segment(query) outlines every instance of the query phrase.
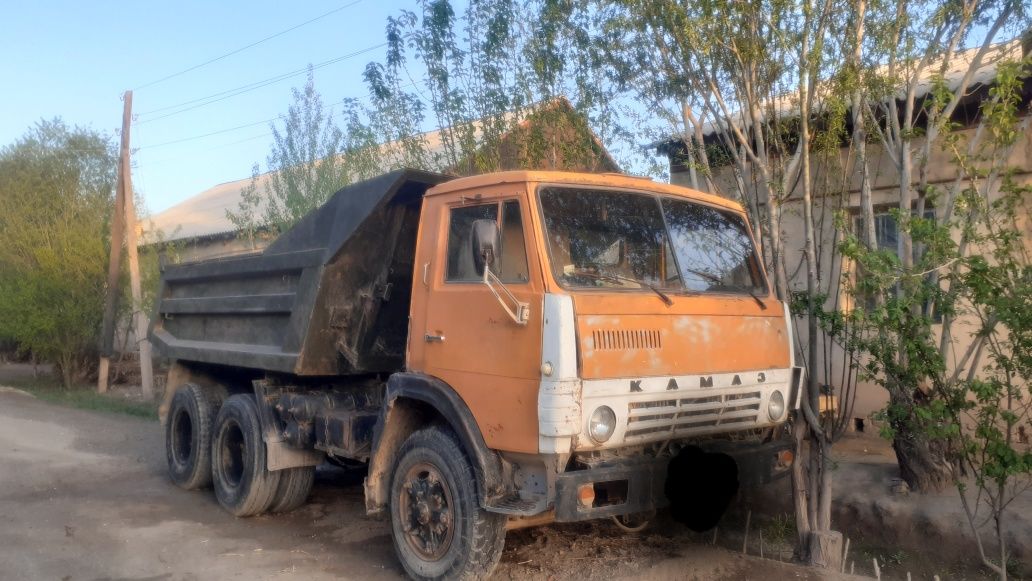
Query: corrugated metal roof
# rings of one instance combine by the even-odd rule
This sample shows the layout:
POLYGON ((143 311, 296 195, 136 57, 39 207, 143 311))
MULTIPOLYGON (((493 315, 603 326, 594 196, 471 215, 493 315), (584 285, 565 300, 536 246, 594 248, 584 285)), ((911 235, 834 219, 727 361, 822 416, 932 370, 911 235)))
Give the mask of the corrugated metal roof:
MULTIPOLYGON (((1005 60, 1020 60, 1022 56, 1021 38, 991 45, 986 51, 979 66, 974 72, 968 85, 969 89, 981 85, 990 83, 995 77, 998 63, 1005 60)), ((952 91, 958 87, 981 47, 977 47, 960 51, 954 55, 943 74, 943 78, 947 87, 952 91)), ((933 89, 935 76, 939 73, 942 63, 942 57, 932 59, 926 66, 916 84, 915 97, 920 98, 933 89)), ((771 104, 778 117, 790 117, 799 113, 798 93, 788 93, 775 98, 771 104)), ((727 123, 726 118, 715 121, 707 121, 702 128, 703 135, 708 137, 714 133, 718 127, 724 127, 727 123)), ((662 149, 665 145, 681 141, 681 136, 677 135, 667 140, 656 142, 650 146, 662 149)), ((917 62, 903 63, 904 69, 896 74, 903 80, 913 72, 904 68, 908 66, 916 66, 917 62)), ((906 98, 906 87, 901 87, 894 96, 900 100, 906 98)), ((888 71, 887 65, 878 66, 877 75, 887 75, 888 71)), ((742 125, 737 113, 733 118, 736 125, 742 125)), ((819 109, 821 95, 817 94, 818 102, 815 106, 819 109)), ((763 115, 769 114, 769 110, 765 108, 763 115)))
MULTIPOLYGON (((237 228, 226 215, 227 210, 238 211, 243 189, 247 187, 252 179, 248 178, 219 184, 153 216, 143 224, 143 229, 150 234, 149 242, 161 240, 168 241, 189 239, 225 233, 235 232, 237 228)), ((262 188, 269 178, 269 174, 262 174, 259 178, 258 188, 262 188)))
MULTIPOLYGON (((236 232, 237 228, 226 216, 226 210, 238 211, 242 196, 242 190, 250 184, 252 178, 248 178, 219 184, 153 216, 142 224, 142 229, 149 234, 148 242, 185 240, 236 232)), ((431 156, 438 156, 445 150, 440 130, 426 133, 421 136, 425 142, 427 151, 431 156)), ((386 154, 382 159, 383 166, 379 169, 384 173, 396 169, 389 153, 400 148, 400 144, 393 142, 385 146, 386 154)), ((271 172, 259 175, 257 187, 261 193, 272 176, 271 172)), ((266 202, 265 196, 259 196, 259 207, 255 210, 258 216, 262 216, 266 202)))

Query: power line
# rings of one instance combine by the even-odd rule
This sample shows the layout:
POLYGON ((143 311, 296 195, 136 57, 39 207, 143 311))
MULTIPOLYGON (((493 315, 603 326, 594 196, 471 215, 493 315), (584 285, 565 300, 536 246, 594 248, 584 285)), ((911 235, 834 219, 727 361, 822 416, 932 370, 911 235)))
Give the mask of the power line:
POLYGON ((306 73, 309 69, 316 70, 360 55, 386 46, 387 42, 369 47, 307 67, 216 93, 207 96, 145 112, 139 115, 146 115, 172 109, 177 110, 155 117, 135 122, 135 126, 148 123, 183 113, 201 107, 230 98, 306 73))
POLYGON ((302 27, 317 21, 355 5, 363 0, 354 0, 354 1, 294 26, 271 35, 240 48, 180 71, 150 82, 140 86, 134 90, 138 90, 152 86, 179 76, 221 60, 231 56, 302 27))
POLYGON ((141 146, 137 148, 139 150, 156 148, 185 142, 217 135, 274 121, 280 117, 273 117, 273 118, 228 128, 207 133, 178 139, 149 145, 141 146))
MULTIPOLYGON (((149 145, 145 145, 135 148, 138 150, 146 150, 195 140, 226 133, 262 124, 277 121, 280 116, 270 118, 206 133, 149 145)), ((356 99, 360 100, 372 97, 372 92, 363 97, 357 98, 347 98, 329 105, 327 111, 331 113, 335 108, 351 99, 356 99)), ((414 81, 405 85, 400 85, 399 90, 417 85, 414 81)), ((249 139, 270 135, 270 132, 249 139)))

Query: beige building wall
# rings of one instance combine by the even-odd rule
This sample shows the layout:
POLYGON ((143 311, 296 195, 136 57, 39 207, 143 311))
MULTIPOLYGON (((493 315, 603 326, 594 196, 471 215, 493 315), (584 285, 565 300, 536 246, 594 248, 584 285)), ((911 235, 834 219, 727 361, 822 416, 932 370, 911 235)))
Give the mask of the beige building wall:
MULTIPOLYGON (((850 308, 850 301, 841 291, 841 275, 851 276, 853 268, 850 264, 843 265, 833 246, 842 238, 835 228, 834 213, 843 209, 854 215, 859 215, 861 174, 852 167, 850 151, 843 149, 837 164, 819 163, 814 165, 814 192, 820 192, 825 180, 842 185, 844 175, 849 177, 847 190, 815 197, 815 220, 820 233, 819 252, 822 288, 830 290, 827 308, 850 308)), ((804 237, 801 198, 801 188, 797 187, 782 206, 782 231, 790 289, 806 290, 806 271, 803 253, 804 237)), ((868 147, 875 208, 898 207, 899 195, 898 173, 889 155, 877 144, 868 147)), ((957 186, 958 168, 953 154, 940 146, 933 146, 929 164, 929 181, 943 193, 957 186)), ((1032 185, 1032 132, 1026 131, 1019 138, 1008 158, 1008 165, 1015 169, 1014 179, 1020 184, 1032 185)), ((866 418, 884 407, 888 400, 888 392, 873 382, 859 381, 853 418, 866 418)), ((845 375, 847 362, 842 348, 831 348, 812 369, 817 369, 821 380, 837 389, 845 375)), ((978 323, 968 316, 957 321, 953 325, 954 353, 962 353, 969 346, 978 323)), ((734 199, 739 197, 730 167, 716 169, 715 180, 720 189, 718 193, 734 199)), ((797 360, 807 352, 805 321, 796 320, 797 360)), ((1027 204, 1019 222, 1027 246, 1032 250, 1032 227, 1027 204)), ((691 187, 688 172, 671 172, 671 183, 691 187)), ((964 143, 973 135, 974 129, 961 131, 964 143)), ((745 174, 746 183, 752 183, 752 175, 745 174)), ((941 324, 932 328, 937 334, 941 332, 941 324)), ((936 208, 937 216, 941 218, 942 208, 936 208)), ((924 145, 920 141, 914 145, 919 148, 924 145)))

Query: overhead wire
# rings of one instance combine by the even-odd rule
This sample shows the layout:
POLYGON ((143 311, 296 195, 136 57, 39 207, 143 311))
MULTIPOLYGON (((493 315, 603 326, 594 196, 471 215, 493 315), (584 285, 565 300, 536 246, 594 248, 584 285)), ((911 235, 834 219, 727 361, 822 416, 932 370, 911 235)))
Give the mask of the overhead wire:
POLYGON ((133 90, 139 90, 150 87, 203 67, 239 53, 273 39, 351 7, 363 1, 364 0, 354 0, 354 1, 322 14, 316 17, 256 41, 247 45, 177 72, 139 86, 133 90))
POLYGON ((381 43, 339 57, 300 69, 216 93, 207 96, 145 112, 138 115, 142 116, 179 107, 174 111, 148 119, 135 121, 133 125, 140 125, 163 119, 234 97, 305 73, 310 69, 315 70, 384 47, 388 43, 381 43))
MULTIPOLYGON (((263 124, 273 122, 281 118, 280 116, 270 118, 214 131, 153 144, 139 146, 133 149, 140 150, 145 150, 192 141, 263 124)), ((347 98, 333 103, 328 106, 328 112, 332 113, 333 110, 338 106, 353 98, 347 98)), ((413 82, 397 87, 400 89, 408 88, 417 84, 414 80, 413 82)), ((265 136, 271 135, 271 132, 250 138, 248 139, 254 139, 265 136)), ((357 99, 367 99, 373 95, 370 93, 365 96, 357 99)))

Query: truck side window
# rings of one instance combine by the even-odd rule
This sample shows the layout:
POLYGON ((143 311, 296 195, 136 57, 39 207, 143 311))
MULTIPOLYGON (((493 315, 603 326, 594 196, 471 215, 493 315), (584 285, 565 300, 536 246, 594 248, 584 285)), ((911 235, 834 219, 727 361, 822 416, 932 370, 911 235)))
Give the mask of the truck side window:
POLYGON ((498 273, 499 277, 503 282, 512 283, 521 283, 528 282, 528 272, 526 248, 520 207, 518 201, 512 200, 503 203, 503 219, 501 233, 501 258, 498 273))
MULTIPOLYGON (((450 282, 479 282, 482 277, 478 274, 474 265, 470 240, 472 225, 475 220, 482 219, 498 220, 498 204, 485 205, 461 207, 452 209, 450 219, 448 243, 447 273, 446 280, 450 282)), ((528 272, 526 248, 522 220, 519 204, 515 199, 502 203, 502 218, 500 226, 501 245, 497 263, 492 270, 504 283, 523 283, 528 281, 528 272)))
POLYGON ((470 241, 472 225, 475 220, 481 219, 498 220, 498 204, 488 204, 486 205, 459 207, 451 210, 448 241, 447 268, 446 280, 450 282, 475 282, 481 280, 475 268, 470 241))

